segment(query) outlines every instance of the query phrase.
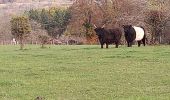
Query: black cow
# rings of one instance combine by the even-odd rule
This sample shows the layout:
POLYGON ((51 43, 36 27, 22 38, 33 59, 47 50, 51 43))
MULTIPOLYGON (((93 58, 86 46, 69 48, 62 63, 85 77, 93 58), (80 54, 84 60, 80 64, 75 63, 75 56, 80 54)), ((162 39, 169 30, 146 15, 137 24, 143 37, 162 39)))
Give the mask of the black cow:
POLYGON ((103 45, 106 44, 106 48, 108 48, 108 45, 114 43, 117 45, 115 46, 117 49, 120 42, 122 34, 122 33, 121 29, 117 28, 110 29, 106 29, 103 27, 97 27, 95 26, 94 32, 95 31, 97 35, 101 45, 101 48, 103 48, 103 45))
POLYGON ((145 46, 146 42, 145 44, 146 40, 146 36, 145 31, 143 27, 138 27, 130 25, 123 25, 125 36, 126 42, 127 40, 128 47, 132 47, 132 45, 134 41, 134 40, 138 42, 138 47, 140 47, 142 41, 144 46, 145 46))

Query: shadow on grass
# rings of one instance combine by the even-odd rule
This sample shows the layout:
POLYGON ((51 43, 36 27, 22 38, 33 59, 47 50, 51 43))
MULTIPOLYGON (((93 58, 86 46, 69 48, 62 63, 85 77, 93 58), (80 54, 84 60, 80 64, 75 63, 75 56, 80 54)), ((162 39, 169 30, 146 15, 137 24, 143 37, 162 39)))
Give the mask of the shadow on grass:
POLYGON ((24 51, 22 52, 27 51, 31 50, 32 49, 31 48, 27 49, 18 49, 13 51, 24 51))
POLYGON ((134 58, 134 57, 129 55, 125 56, 121 55, 117 55, 113 56, 108 56, 103 58, 118 58, 116 59, 123 58, 134 58))

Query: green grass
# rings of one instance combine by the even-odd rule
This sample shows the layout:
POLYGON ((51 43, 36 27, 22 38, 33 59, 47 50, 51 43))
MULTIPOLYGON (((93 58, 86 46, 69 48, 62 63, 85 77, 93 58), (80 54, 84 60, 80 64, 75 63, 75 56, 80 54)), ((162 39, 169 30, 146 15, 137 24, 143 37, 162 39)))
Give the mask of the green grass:
POLYGON ((0 100, 33 100, 37 97, 41 97, 45 100, 114 100, 170 100, 170 46, 148 46, 139 48, 136 46, 129 48, 122 46, 119 48, 115 48, 111 45, 109 49, 100 49, 100 46, 85 45, 79 46, 47 46, 51 48, 40 49, 40 46, 34 46, 28 45, 25 50, 19 50, 19 46, 0 46, 0 100))

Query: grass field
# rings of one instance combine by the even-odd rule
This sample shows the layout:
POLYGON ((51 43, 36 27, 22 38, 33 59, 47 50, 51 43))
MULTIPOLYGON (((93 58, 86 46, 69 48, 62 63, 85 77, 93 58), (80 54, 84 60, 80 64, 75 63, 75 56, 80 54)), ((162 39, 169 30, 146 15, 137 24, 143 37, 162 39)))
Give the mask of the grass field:
POLYGON ((0 46, 0 100, 33 100, 37 97, 41 97, 45 100, 170 100, 170 46, 148 46, 139 48, 136 46, 129 48, 122 46, 119 48, 115 48, 111 45, 109 49, 100 49, 100 46, 87 45, 75 46, 47 46, 51 48, 42 49, 38 46, 34 46, 28 45, 25 50, 19 50, 19 46, 0 46))

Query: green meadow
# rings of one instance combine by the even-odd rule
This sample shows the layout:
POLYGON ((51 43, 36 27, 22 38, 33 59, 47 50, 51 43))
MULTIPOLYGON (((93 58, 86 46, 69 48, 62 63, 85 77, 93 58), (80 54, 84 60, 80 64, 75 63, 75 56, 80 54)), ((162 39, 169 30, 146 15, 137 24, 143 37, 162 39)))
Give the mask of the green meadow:
POLYGON ((0 46, 0 100, 35 100, 36 98, 40 98, 43 100, 170 100, 170 46, 150 46, 142 47, 133 46, 132 48, 128 48, 125 46, 120 46, 120 48, 114 48, 114 46, 109 45, 109 49, 100 49, 100 45, 79 45, 65 46, 63 45, 49 46, 43 49, 39 46, 31 45, 26 45, 25 50, 19 50, 19 46, 7 45, 9 46, 0 46))

